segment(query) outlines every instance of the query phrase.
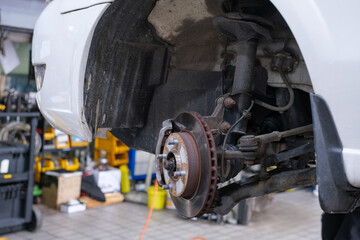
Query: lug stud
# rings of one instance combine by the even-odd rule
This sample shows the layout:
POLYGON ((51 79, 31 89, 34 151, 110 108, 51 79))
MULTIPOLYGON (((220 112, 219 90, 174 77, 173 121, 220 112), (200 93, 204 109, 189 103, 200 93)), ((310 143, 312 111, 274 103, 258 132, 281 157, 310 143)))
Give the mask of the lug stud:
POLYGON ((165 184, 167 185, 163 185, 162 188, 164 190, 169 190, 173 189, 173 185, 171 184, 165 184))
POLYGON ((172 174, 174 174, 174 176, 185 176, 186 174, 186 172, 184 171, 176 171, 172 174))
POLYGON ((163 159, 167 157, 167 155, 165 154, 158 154, 157 157, 157 159, 163 159))
POLYGON ((175 145, 179 144, 179 140, 175 139, 170 139, 168 142, 169 145, 175 145))

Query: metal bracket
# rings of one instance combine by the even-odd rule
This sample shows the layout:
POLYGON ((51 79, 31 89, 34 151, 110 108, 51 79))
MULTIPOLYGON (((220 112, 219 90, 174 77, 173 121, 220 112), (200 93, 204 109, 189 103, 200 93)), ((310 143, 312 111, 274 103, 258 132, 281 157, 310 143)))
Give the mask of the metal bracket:
MULTIPOLYGON (((164 138, 168 131, 173 129, 173 123, 172 125, 173 120, 171 119, 170 119, 163 121, 161 130, 160 129, 155 152, 156 156, 158 156, 161 152, 161 147, 164 140, 164 138)), ((157 157, 155 159, 156 166, 155 164, 157 170, 156 173, 156 177, 159 185, 161 186, 165 184, 163 175, 162 160, 157 157)))

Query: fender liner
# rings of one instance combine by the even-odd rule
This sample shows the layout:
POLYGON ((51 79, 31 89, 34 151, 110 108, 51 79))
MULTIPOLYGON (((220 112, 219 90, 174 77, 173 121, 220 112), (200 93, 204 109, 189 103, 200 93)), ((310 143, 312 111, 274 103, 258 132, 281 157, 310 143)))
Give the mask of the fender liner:
POLYGON ((90 49, 85 76, 84 91, 84 100, 85 118, 94 135, 98 128, 115 128, 134 129, 144 127, 154 88, 164 82, 167 72, 167 66, 169 59, 167 45, 158 38, 151 24, 146 19, 154 6, 155 0, 144 1, 140 0, 120 0, 114 2, 106 11, 100 20, 95 30, 90 49))

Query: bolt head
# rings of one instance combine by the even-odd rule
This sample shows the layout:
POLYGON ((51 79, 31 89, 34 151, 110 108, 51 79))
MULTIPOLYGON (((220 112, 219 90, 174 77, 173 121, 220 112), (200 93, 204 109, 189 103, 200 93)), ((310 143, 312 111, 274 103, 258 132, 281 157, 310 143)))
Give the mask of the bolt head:
POLYGON ((227 133, 231 126, 229 122, 224 121, 224 122, 221 123, 220 128, 221 132, 226 133, 227 133))
POLYGON ((232 107, 236 104, 235 99, 234 101, 231 97, 227 97, 226 99, 225 97, 224 104, 225 108, 229 108, 227 109, 234 108, 232 107))

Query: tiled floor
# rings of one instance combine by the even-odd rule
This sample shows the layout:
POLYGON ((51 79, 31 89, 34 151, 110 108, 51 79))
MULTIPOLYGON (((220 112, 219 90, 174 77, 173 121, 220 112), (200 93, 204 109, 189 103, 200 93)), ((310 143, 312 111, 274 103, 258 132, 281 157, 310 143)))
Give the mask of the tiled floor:
MULTIPOLYGON (((254 213, 252 221, 249 225, 245 226, 225 224, 220 225, 215 223, 203 220, 197 221, 187 220, 179 218, 174 211, 168 210, 154 211, 144 238, 154 240, 180 239, 189 240, 195 237, 200 236, 208 240, 227 239, 235 240, 236 239, 258 239, 265 240, 269 239, 304 240, 320 239, 320 225, 321 210, 319 206, 318 200, 311 192, 300 190, 291 192, 276 194, 273 201, 264 213, 254 213)), ((115 239, 128 240, 138 239, 146 219, 148 212, 148 207, 125 202, 115 205, 93 209, 89 209, 82 213, 64 214, 44 207, 42 209, 44 213, 44 220, 42 228, 35 233, 31 233, 24 231, 16 233, 5 235, 9 240, 24 239, 35 239, 39 240, 56 239, 115 239)))

